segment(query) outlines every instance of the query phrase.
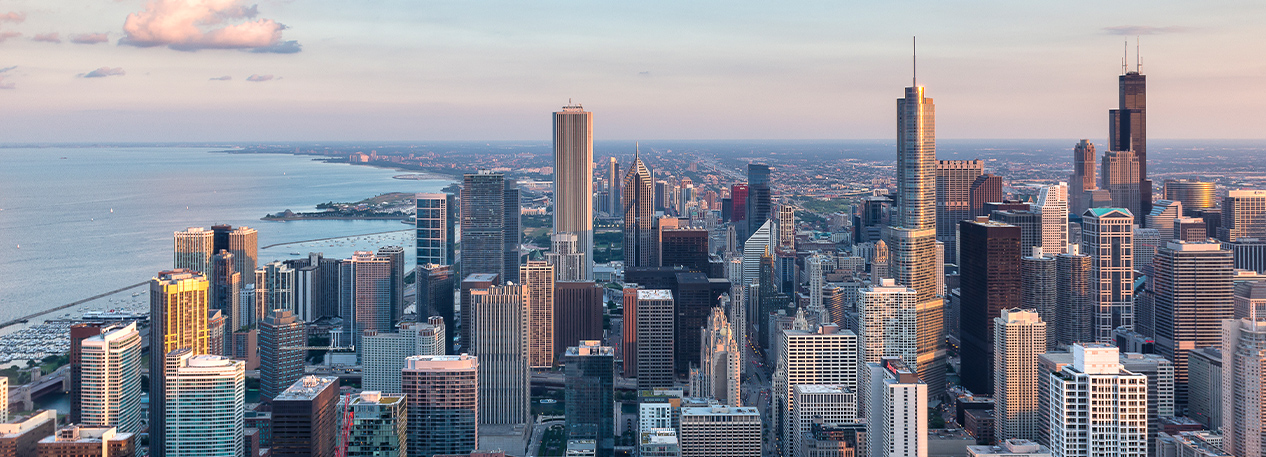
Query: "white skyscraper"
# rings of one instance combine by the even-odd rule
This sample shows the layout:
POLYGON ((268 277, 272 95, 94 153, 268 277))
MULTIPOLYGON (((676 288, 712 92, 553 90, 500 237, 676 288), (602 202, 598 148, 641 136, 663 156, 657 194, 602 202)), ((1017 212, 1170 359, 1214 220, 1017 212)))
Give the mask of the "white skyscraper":
POLYGON ((867 433, 867 448, 871 457, 928 457, 928 386, 918 377, 917 373, 898 358, 884 358, 878 361, 864 364, 868 380, 861 402, 867 405, 868 428, 867 433))
POLYGON ((702 330, 702 338, 699 377, 697 384, 700 388, 691 394, 713 398, 724 404, 735 406, 743 406, 740 391, 740 352, 742 347, 736 338, 733 329, 722 308, 714 307, 708 321, 707 327, 702 330))
POLYGON ((390 392, 397 393, 401 392, 401 371, 405 365, 405 358, 413 356, 426 356, 445 355, 445 329, 442 318, 434 317, 428 323, 402 322, 397 332, 367 334, 362 337, 362 389, 368 391, 390 392))
POLYGON ((853 332, 840 329, 836 324, 826 324, 815 328, 782 330, 779 334, 779 340, 775 348, 777 357, 773 388, 774 424, 785 436, 791 426, 790 414, 794 406, 794 389, 796 385, 813 384, 842 385, 856 393, 858 382, 858 366, 857 337, 853 332))
POLYGON ((1035 209, 1040 216, 1041 238, 1041 244, 1044 253, 1052 255, 1067 253, 1069 201, 1068 200, 1068 185, 1064 181, 1059 184, 1041 187, 1035 209))
POLYGON ((1051 448, 1053 455, 1063 457, 1085 457, 1111 455, 1121 457, 1145 457, 1148 446, 1147 376, 1130 372, 1120 366, 1118 348, 1102 343, 1085 343, 1072 345, 1073 363, 1049 375, 1050 397, 1051 448))
MULTIPOLYGON (((812 313, 822 313, 825 309, 823 302, 823 288, 826 284, 825 279, 825 273, 829 270, 834 270, 834 259, 830 256, 825 254, 815 253, 805 259, 806 272, 809 280, 809 296, 810 300, 809 304, 808 311, 812 313)), ((837 322, 837 324, 844 324, 837 322)))
POLYGON ((209 355, 194 355, 188 348, 168 353, 166 360, 165 457, 240 457, 244 455, 245 407, 245 362, 209 355))
POLYGON ((593 113, 585 111, 579 104, 573 105, 569 104, 560 111, 553 113, 554 179, 554 202, 553 233, 575 233, 578 237, 578 248, 575 252, 583 254, 582 269, 582 280, 592 280, 593 216, 593 113))
POLYGON ((1038 400, 1034 393, 1038 391, 1038 356, 1046 351, 1046 323, 1042 321, 1035 310, 1014 309, 1002 310, 1001 317, 994 318, 994 383, 993 387, 995 406, 995 438, 999 441, 1014 439, 1036 440, 1038 436, 1038 400))
POLYGON ((1263 386, 1263 381, 1266 377, 1266 320, 1229 319, 1223 321, 1222 360, 1222 416, 1223 450, 1237 456, 1266 456, 1266 390, 1263 386))
POLYGON ((552 244, 552 251, 545 254, 546 261, 554 267, 557 281, 579 281, 583 280, 584 253, 579 251, 578 236, 573 233, 556 233, 551 236, 552 244))
POLYGON ((199 227, 190 227, 183 231, 174 232, 174 254, 173 269, 186 269, 210 276, 211 272, 211 258, 214 254, 213 247, 214 231, 199 227))
POLYGON ((858 305, 860 314, 860 358, 865 363, 876 363, 885 357, 899 357, 909 366, 913 366, 917 360, 917 335, 915 323, 917 319, 917 293, 911 288, 896 285, 894 279, 882 279, 878 284, 862 289, 859 293, 858 305))
POLYGON ((142 419, 141 400, 141 337, 134 322, 124 327, 85 339, 81 344, 81 375, 78 387, 81 398, 81 425, 99 427, 116 427, 120 432, 135 433, 140 432, 142 419))

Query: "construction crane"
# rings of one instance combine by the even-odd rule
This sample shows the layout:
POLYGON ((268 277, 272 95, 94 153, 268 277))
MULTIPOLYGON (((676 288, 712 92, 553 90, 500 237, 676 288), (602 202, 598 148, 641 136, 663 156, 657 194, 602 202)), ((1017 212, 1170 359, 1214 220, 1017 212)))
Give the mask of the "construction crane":
POLYGON ((354 416, 350 407, 353 395, 349 394, 345 394, 343 399, 342 424, 340 431, 340 436, 338 445, 335 454, 336 457, 346 457, 348 449, 350 437, 350 431, 354 416))

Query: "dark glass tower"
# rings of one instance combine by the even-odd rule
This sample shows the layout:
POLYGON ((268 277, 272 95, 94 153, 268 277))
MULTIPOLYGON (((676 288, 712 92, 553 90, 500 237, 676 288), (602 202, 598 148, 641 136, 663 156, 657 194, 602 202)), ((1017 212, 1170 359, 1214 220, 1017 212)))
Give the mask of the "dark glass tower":
POLYGON ((325 377, 307 376, 298 380, 277 395, 272 401, 272 434, 271 447, 273 456, 294 456, 331 457, 335 455, 337 435, 339 384, 338 377, 325 377))
POLYGON ((959 230, 961 251, 960 278, 961 302, 960 331, 962 342, 962 385, 973 393, 991 395, 993 388, 993 319, 1000 316, 1002 310, 1019 307, 1021 303, 1021 227, 991 221, 962 221, 959 230))
POLYGON ((1139 173, 1140 205, 1144 214, 1150 212, 1152 188, 1147 172, 1146 121, 1146 80, 1137 67, 1135 71, 1128 71, 1119 77, 1119 108, 1110 110, 1110 143, 1112 151, 1134 151, 1139 163, 1139 173))
POLYGON ((770 167, 764 164, 748 164, 748 197, 746 201, 746 211, 747 229, 746 234, 753 234, 758 229, 770 218, 771 206, 770 167))
POLYGON ((297 320, 289 310, 270 310, 259 326, 258 342, 260 357, 260 396, 262 401, 270 401, 304 375, 304 357, 307 351, 295 349, 287 349, 306 345, 306 330, 303 322, 297 320))
POLYGON ((614 381, 615 369, 613 348, 600 345, 600 341, 581 341, 579 346, 567 348, 564 358, 565 370, 565 411, 567 439, 596 439, 596 457, 610 457, 614 452, 614 381))
POLYGON ((482 170, 475 174, 465 174, 461 201, 461 229, 462 237, 461 268, 463 277, 472 274, 496 274, 504 278, 519 278, 519 244, 521 232, 518 188, 514 181, 499 173, 482 170))

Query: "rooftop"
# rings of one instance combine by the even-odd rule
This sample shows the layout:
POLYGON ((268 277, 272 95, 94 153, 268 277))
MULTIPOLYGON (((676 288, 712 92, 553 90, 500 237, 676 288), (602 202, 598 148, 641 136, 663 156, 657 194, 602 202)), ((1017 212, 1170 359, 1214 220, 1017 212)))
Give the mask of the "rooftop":
POLYGON ((671 290, 663 289, 656 289, 652 290, 644 289, 639 289, 637 297, 638 300, 672 300, 673 298, 671 290))
POLYGON ((799 384, 794 386, 796 390, 803 393, 852 393, 851 389, 844 385, 805 384, 799 384))
POLYGON ((685 407, 681 408, 681 415, 685 416, 689 415, 694 416, 715 416, 719 415, 732 416, 754 416, 759 417, 760 414, 756 407, 732 407, 721 405, 707 407, 685 407))
POLYGON ((337 390, 338 381, 338 377, 320 377, 308 375, 301 378, 277 396, 273 401, 312 400, 329 386, 334 385, 337 390))

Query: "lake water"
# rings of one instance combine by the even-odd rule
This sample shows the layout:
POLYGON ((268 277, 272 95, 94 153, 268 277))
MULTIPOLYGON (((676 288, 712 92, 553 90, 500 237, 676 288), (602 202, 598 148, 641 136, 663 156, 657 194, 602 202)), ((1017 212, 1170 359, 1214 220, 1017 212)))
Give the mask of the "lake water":
MULTIPOLYGON (((263 215, 289 209, 297 212, 314 210, 317 203, 332 201, 356 201, 386 192, 436 192, 452 182, 445 180, 399 180, 391 178, 404 172, 378 168, 326 163, 299 156, 263 154, 227 154, 192 148, 64 148, 0 149, 0 321, 52 308, 142 281, 172 266, 173 232, 189 227, 222 223, 255 227, 259 232, 259 245, 409 229, 398 221, 260 221, 263 215)), ((354 250, 371 250, 381 245, 402 244, 411 250, 413 237, 404 232, 390 236, 367 237, 333 246, 328 243, 283 246, 260 251, 259 263, 292 257, 291 252, 323 251, 327 257, 346 257, 354 250)))

